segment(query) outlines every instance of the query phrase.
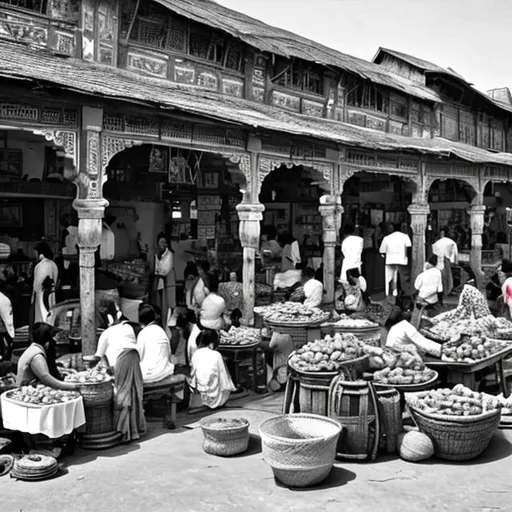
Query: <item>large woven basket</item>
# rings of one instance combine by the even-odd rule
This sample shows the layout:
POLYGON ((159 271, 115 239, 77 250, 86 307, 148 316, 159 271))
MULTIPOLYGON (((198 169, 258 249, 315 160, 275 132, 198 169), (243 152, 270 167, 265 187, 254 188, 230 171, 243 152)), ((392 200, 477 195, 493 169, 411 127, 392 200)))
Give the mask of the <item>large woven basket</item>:
POLYGON ((220 418, 209 418, 201 422, 201 427, 204 435, 203 448, 206 453, 219 456, 229 456, 239 454, 245 452, 248 447, 250 437, 249 432, 249 421, 244 418, 230 419, 232 418, 220 418))
POLYGON ((342 428, 338 422, 329 418, 312 414, 290 414, 271 418, 263 422, 260 427, 260 433, 264 458, 271 467, 276 478, 284 484, 290 487, 308 487, 322 482, 329 475, 335 459, 337 442, 342 428))
POLYGON ((485 450, 498 427, 501 415, 499 410, 484 413, 477 416, 453 416, 430 414, 408 405, 411 416, 419 429, 430 437, 434 446, 434 452, 437 457, 448 460, 460 461, 473 459, 481 454, 485 450))
POLYGON ((84 383, 80 385, 79 391, 83 399, 84 405, 89 407, 105 405, 111 402, 114 394, 113 382, 111 378, 110 380, 97 383, 84 383))

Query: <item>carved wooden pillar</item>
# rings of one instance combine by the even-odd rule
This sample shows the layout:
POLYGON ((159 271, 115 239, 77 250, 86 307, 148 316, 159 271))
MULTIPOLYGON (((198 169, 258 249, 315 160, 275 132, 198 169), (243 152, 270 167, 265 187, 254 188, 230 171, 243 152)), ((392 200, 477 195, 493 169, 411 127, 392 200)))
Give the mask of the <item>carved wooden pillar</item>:
POLYGON ((243 277, 242 281, 243 285, 243 319, 245 325, 254 325, 255 288, 255 256, 259 246, 260 236, 260 223, 263 218, 262 213, 265 207, 260 203, 252 204, 242 203, 236 206, 240 222, 239 229, 239 234, 243 251, 243 277))
POLYGON ((426 246, 426 235, 425 237, 430 208, 428 204, 414 203, 407 208, 411 216, 411 226, 413 234, 412 247, 412 253, 411 272, 413 281, 423 270, 426 256, 425 244, 426 246))
POLYGON ((475 274, 477 287, 482 291, 483 289, 483 279, 484 277, 482 269, 482 236, 484 225, 484 215, 486 207, 480 203, 476 205, 472 205, 469 209, 468 212, 470 216, 470 223, 472 239, 471 242, 471 268, 475 274))
POLYGON ((320 198, 319 211, 322 217, 322 238, 324 245, 323 262, 324 266, 323 277, 323 281, 325 292, 324 299, 324 303, 329 304, 334 303, 335 281, 335 250, 337 239, 337 229, 339 230, 343 208, 341 205, 341 197, 338 195, 335 196, 325 195, 320 198))
POLYGON ((85 360, 96 352, 95 298, 95 252, 101 242, 102 224, 104 210, 108 203, 102 196, 102 187, 103 175, 100 134, 102 130, 103 110, 98 108, 82 107, 82 123, 78 178, 77 179, 78 193, 73 205, 77 211, 79 219, 78 233, 80 284, 81 333, 82 341, 82 352, 85 360))

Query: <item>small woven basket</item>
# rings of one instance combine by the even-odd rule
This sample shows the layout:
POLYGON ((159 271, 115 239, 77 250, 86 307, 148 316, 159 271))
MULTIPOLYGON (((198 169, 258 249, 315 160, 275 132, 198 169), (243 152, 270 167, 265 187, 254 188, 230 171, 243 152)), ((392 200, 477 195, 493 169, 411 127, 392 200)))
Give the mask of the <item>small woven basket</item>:
POLYGON ((84 406, 98 406, 110 403, 112 401, 114 394, 113 382, 111 378, 110 380, 96 383, 84 383, 80 385, 79 391, 83 398, 84 406))
POLYGON ((437 457, 448 460, 460 461, 473 459, 480 455, 485 450, 498 427, 501 415, 500 410, 486 412, 477 416, 453 416, 429 414, 408 404, 409 410, 412 418, 420 430, 431 438, 434 446, 434 452, 437 457))
POLYGON ((263 422, 260 427, 260 433, 264 458, 271 467, 276 478, 284 484, 290 487, 307 487, 320 483, 330 474, 335 458, 337 441, 342 427, 337 421, 325 417, 312 414, 290 414, 271 418, 263 422))
POLYGON ((208 454, 220 456, 230 456, 242 453, 246 451, 248 447, 250 437, 249 432, 249 421, 243 418, 232 419, 228 418, 210 418, 201 422, 201 427, 204 435, 203 450, 208 454))

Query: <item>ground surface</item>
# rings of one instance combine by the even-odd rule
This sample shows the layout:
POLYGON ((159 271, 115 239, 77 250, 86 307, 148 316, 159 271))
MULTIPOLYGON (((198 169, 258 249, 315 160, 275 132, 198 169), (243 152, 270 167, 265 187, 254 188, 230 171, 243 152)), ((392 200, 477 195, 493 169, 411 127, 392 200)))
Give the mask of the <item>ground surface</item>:
POLYGON ((202 449, 202 433, 198 425, 199 416, 180 415, 178 431, 162 430, 160 419, 149 422, 149 432, 141 442, 96 452, 77 450, 74 456, 63 459, 64 471, 60 476, 49 481, 34 483, 16 481, 6 477, 0 478, 0 512, 160 511, 222 512, 231 511, 390 511, 462 511, 475 512, 512 511, 512 487, 510 483, 512 464, 512 431, 498 431, 484 456, 471 463, 448 463, 434 458, 422 464, 408 463, 397 458, 382 457, 371 463, 338 462, 327 480, 318 487, 307 490, 290 490, 275 482, 270 467, 263 461, 258 434, 259 424, 268 417, 280 412, 282 395, 270 395, 230 403, 230 407, 216 415, 246 417, 251 423, 251 442, 247 453, 239 457, 221 458, 205 454, 202 449))

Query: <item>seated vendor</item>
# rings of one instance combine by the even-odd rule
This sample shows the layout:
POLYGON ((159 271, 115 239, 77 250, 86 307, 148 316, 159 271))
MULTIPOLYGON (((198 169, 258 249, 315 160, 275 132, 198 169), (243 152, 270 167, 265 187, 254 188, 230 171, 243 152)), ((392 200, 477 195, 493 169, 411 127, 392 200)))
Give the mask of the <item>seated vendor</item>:
POLYGON ((357 268, 353 268, 346 271, 346 280, 340 281, 345 295, 343 302, 345 311, 349 313, 365 311, 368 298, 367 297, 367 283, 364 277, 362 276, 357 268))
POLYGON ((425 264, 423 272, 418 275, 415 281, 414 286, 418 294, 417 301, 417 306, 426 306, 429 308, 434 308, 437 304, 442 304, 443 295, 442 272, 437 268, 438 260, 438 255, 433 254, 425 264))
POLYGON ((38 383, 57 389, 66 390, 79 390, 79 384, 64 382, 56 366, 56 342, 54 338, 57 331, 53 326, 43 322, 36 322, 32 328, 32 343, 23 353, 18 362, 18 368, 16 381, 17 387, 38 383))
POLYGON ((197 349, 192 356, 191 365, 191 375, 189 381, 190 388, 200 395, 191 395, 190 411, 202 405, 207 407, 213 409, 223 406, 228 400, 232 392, 237 391, 228 372, 221 354, 213 348, 219 344, 219 334, 216 330, 205 329, 197 336, 197 349), (196 400, 200 397, 200 401, 196 400))
POLYGON ((315 279, 315 271, 310 267, 306 267, 302 270, 303 288, 305 299, 303 304, 308 307, 320 307, 322 303, 324 290, 321 282, 315 279))
POLYGON ((427 353, 437 357, 441 357, 442 345, 426 338, 421 334, 417 330, 409 321, 411 317, 410 311, 404 312, 396 306, 392 311, 385 325, 386 329, 389 329, 385 345, 386 347, 398 349, 403 346, 412 344, 417 348, 420 353, 427 353))
POLYGON ((174 373, 174 364, 171 362, 172 358, 170 342, 164 329, 158 323, 158 311, 156 307, 149 304, 142 304, 139 310, 139 321, 143 328, 137 338, 137 346, 140 356, 140 366, 144 384, 151 384, 156 383, 165 379, 174 373))
POLYGON ((145 433, 146 425, 142 403, 143 393, 143 382, 140 364, 140 357, 137 348, 137 340, 134 326, 123 316, 114 303, 110 302, 108 306, 108 312, 107 316, 110 320, 111 324, 100 336, 95 356, 101 360, 106 360, 107 365, 113 368, 115 379, 114 418, 114 428, 123 435, 121 441, 126 442, 140 438, 140 434, 145 433))

